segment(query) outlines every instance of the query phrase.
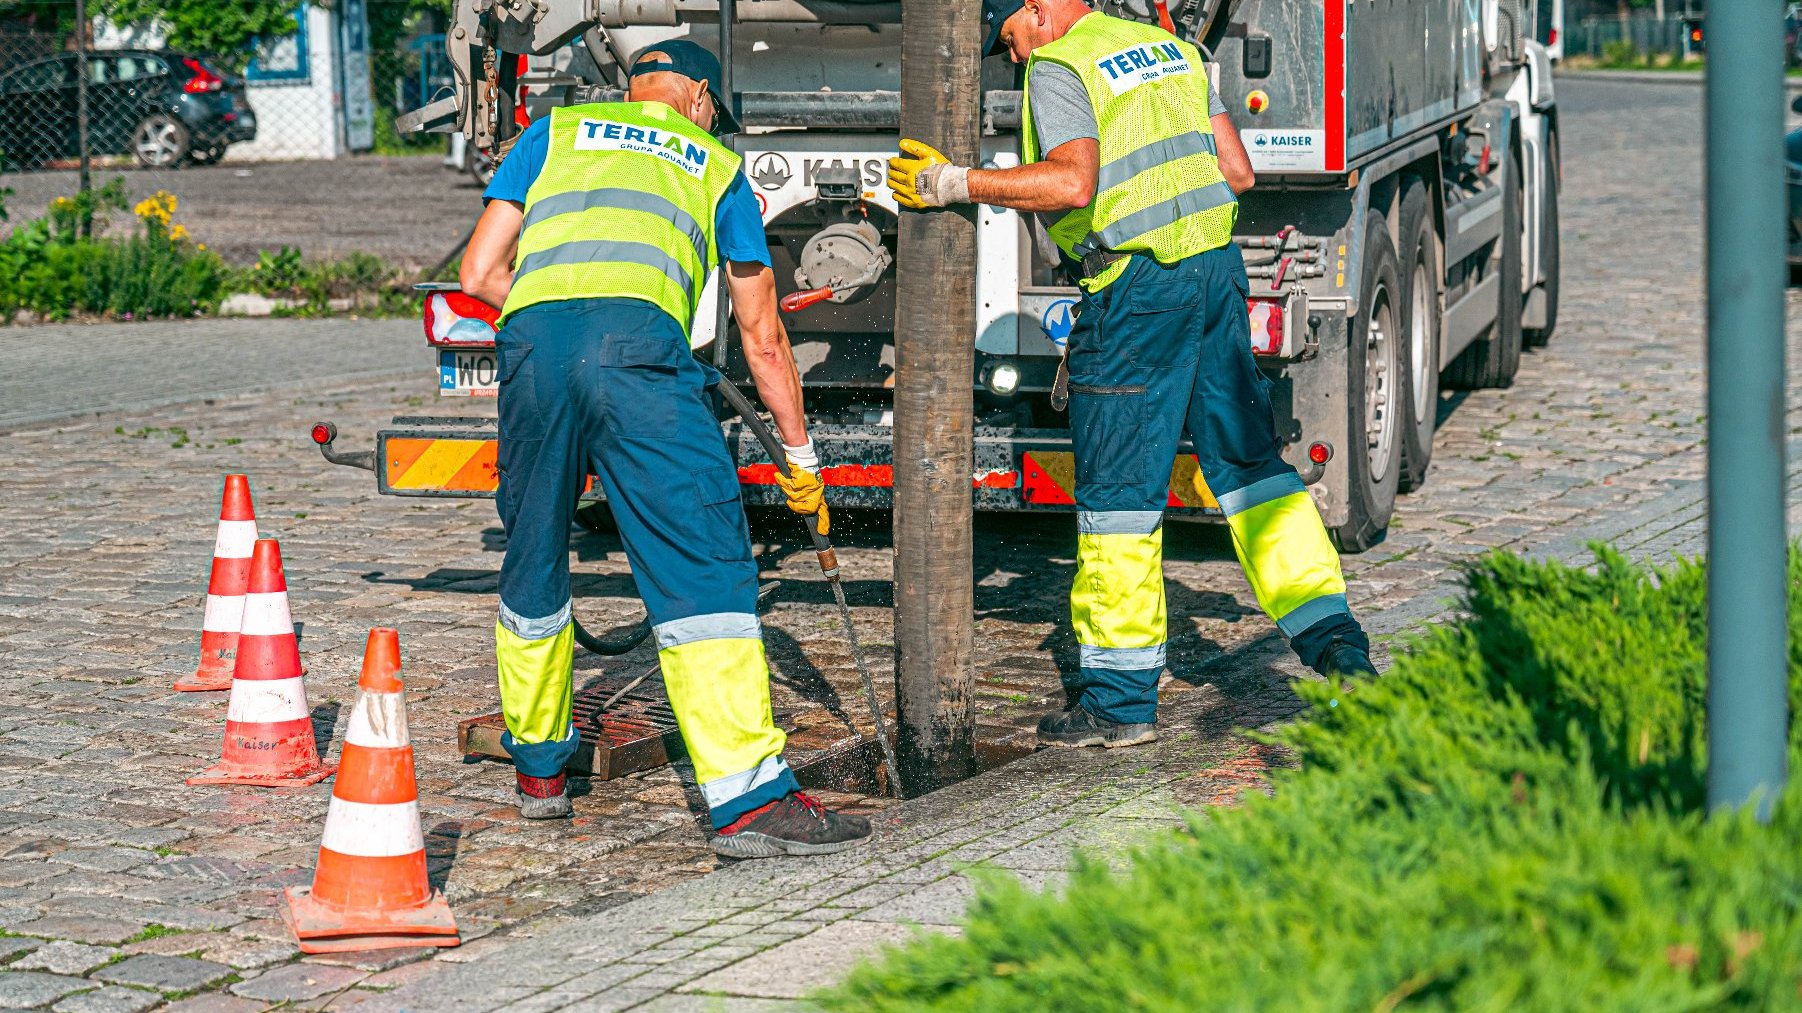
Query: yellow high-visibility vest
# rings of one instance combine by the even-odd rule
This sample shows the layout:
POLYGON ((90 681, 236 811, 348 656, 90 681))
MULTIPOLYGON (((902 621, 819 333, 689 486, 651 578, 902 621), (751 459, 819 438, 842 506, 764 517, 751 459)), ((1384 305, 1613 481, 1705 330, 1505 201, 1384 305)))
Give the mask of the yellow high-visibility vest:
POLYGON ((527 194, 514 281, 501 321, 529 305, 570 299, 623 297, 648 301, 669 313, 688 332, 707 277, 718 260, 715 233, 716 211, 740 170, 741 159, 688 119, 663 103, 599 103, 555 109, 545 164, 527 194))
MULTIPOLYGON (((1077 260, 1095 251, 1148 254, 1163 263, 1172 263, 1230 243, 1238 209, 1237 197, 1220 172, 1209 114, 1209 86, 1199 50, 1156 27, 1096 13, 1081 18, 1064 37, 1035 51, 1027 66, 1028 81, 1035 67, 1047 61, 1069 69, 1083 82, 1094 110, 1099 134, 1099 176, 1095 198, 1088 207, 1067 213, 1048 229, 1063 253, 1077 260)), ((1034 128, 1029 87, 1022 115, 1022 159, 1029 164, 1043 160, 1034 128)), ((1125 270, 1124 260, 1082 284, 1090 291, 1099 291, 1125 270)))

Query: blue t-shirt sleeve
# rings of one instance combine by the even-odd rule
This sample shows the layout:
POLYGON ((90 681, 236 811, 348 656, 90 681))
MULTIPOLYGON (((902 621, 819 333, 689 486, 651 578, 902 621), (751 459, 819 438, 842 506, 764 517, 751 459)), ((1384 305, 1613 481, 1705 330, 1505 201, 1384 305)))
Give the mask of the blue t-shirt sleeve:
POLYGON ((716 210, 716 243, 721 260, 746 264, 751 263, 772 266, 759 205, 746 177, 741 169, 716 210))
POLYGON ((544 166, 548 150, 550 120, 548 116, 531 124, 515 143, 508 156, 496 170, 483 196, 484 204, 494 200, 504 200, 524 204, 528 193, 544 166))

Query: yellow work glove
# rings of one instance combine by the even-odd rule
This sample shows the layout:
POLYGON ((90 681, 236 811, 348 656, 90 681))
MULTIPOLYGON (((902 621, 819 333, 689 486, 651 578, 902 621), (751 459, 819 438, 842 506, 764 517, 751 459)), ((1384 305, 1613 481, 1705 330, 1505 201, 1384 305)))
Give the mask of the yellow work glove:
POLYGON ((776 482, 785 495, 789 509, 797 514, 817 516, 820 535, 829 535, 830 525, 829 513, 824 496, 825 484, 815 473, 798 465, 790 457, 789 464, 789 474, 785 477, 778 469, 776 482))
POLYGON ((899 142, 900 154, 889 160, 888 183, 898 203, 906 207, 923 210, 969 201, 968 178, 969 168, 952 164, 944 155, 928 144, 908 137, 899 142))

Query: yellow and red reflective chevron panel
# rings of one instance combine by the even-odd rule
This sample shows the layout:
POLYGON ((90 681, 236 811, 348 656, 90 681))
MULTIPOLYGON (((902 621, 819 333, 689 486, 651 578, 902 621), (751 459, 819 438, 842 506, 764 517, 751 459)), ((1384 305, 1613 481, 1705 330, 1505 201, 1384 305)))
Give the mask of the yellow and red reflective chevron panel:
POLYGON ((491 495, 498 489, 497 441, 493 439, 383 436, 383 455, 385 486, 397 493, 418 493, 491 495))
MULTIPOLYGON (((1074 453, 1034 451, 1024 454, 1022 489, 1025 502, 1036 505, 1059 506, 1073 506, 1075 502, 1076 476, 1074 453)), ((1167 506, 1174 508, 1206 509, 1219 510, 1219 504, 1207 486, 1195 456, 1186 454, 1176 457, 1172 469, 1167 506)))

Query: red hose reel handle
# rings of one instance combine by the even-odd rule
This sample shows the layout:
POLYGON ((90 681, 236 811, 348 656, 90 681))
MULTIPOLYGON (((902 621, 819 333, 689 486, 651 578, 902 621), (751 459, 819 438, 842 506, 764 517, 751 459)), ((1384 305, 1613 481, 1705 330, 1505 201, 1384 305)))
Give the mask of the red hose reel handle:
POLYGON ((829 285, 815 289, 793 293, 781 299, 779 304, 782 312, 793 313, 798 312, 832 297, 834 291, 829 285))

